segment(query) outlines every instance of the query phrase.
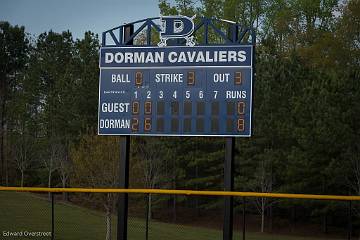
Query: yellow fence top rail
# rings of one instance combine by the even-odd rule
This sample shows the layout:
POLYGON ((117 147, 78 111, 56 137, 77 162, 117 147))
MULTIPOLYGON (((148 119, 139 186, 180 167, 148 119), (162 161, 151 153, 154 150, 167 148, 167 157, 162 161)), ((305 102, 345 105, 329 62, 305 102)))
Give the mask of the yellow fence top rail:
POLYGON ((209 196, 223 196, 246 197, 254 197, 277 198, 304 199, 323 200, 330 200, 353 201, 360 201, 360 196, 352 196, 330 195, 301 194, 274 193, 247 192, 218 191, 205 191, 183 190, 176 190, 154 189, 125 189, 103 188, 49 188, 27 187, 0 187, 0 191, 32 192, 50 192, 57 193, 66 192, 89 193, 131 193, 154 194, 177 195, 186 195, 209 196))

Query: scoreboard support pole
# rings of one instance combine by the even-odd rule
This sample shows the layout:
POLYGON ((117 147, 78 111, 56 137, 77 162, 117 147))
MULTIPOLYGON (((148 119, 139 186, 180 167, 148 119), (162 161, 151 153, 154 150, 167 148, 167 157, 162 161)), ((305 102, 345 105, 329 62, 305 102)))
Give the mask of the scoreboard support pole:
MULTIPOLYGON (((118 184, 119 188, 126 189, 129 187, 129 163, 130 141, 130 137, 131 136, 128 135, 120 137, 120 142, 119 177, 119 182, 118 184)), ((120 193, 118 199, 118 208, 117 215, 118 213, 117 230, 117 240, 127 240, 128 214, 128 193, 120 193)), ((134 32, 134 26, 130 24, 124 27, 123 36, 123 42, 126 43, 130 38, 130 37, 134 32)), ((133 45, 133 41, 129 41, 128 45, 133 45)))
MULTIPOLYGON (((224 191, 233 191, 234 187, 234 163, 235 137, 228 137, 224 140, 226 141, 225 150, 224 174, 224 191)), ((224 200, 224 210, 223 233, 223 240, 233 240, 233 197, 227 196, 224 200)))
MULTIPOLYGON (((120 153, 119 176, 119 188, 127 189, 129 185, 129 160, 130 140, 130 136, 121 136, 120 139, 120 153)), ((117 240, 127 240, 127 231, 128 209, 128 193, 120 193, 118 200, 118 207, 117 236, 117 240)))
MULTIPOLYGON (((225 139, 226 143, 225 148, 224 176, 224 191, 234 191, 234 163, 235 141, 235 137, 226 137, 225 139)), ((225 197, 224 202, 224 207, 223 236, 223 240, 233 240, 233 197, 225 197)), ((230 25, 227 33, 228 37, 234 42, 238 42, 239 28, 235 25, 230 25)))

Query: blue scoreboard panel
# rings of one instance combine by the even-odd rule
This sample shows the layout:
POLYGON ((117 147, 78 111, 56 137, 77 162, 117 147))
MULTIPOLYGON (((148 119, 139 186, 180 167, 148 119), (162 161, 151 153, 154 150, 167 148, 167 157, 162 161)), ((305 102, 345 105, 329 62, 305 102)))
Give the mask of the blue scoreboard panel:
POLYGON ((253 59, 253 46, 233 45, 231 46, 167 47, 123 47, 101 48, 100 53, 99 113, 98 126, 99 135, 138 135, 177 136, 231 136, 238 137, 251 136, 251 126, 253 59))

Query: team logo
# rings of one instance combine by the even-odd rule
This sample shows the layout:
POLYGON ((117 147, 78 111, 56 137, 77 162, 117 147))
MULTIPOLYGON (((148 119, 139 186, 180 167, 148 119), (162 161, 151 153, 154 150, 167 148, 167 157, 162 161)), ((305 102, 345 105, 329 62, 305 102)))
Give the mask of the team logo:
POLYGON ((195 46, 194 37, 190 35, 194 32, 194 24, 193 19, 195 18, 195 14, 193 17, 179 16, 161 16, 160 20, 162 24, 162 30, 160 33, 160 41, 158 44, 159 47, 162 47, 167 46, 167 40, 169 39, 184 38, 186 41, 186 45, 189 46, 195 46))

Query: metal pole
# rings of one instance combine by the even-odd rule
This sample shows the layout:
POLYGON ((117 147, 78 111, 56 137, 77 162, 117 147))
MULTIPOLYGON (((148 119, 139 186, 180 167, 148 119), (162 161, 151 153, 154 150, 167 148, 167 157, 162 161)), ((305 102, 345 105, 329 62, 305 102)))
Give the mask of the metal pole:
MULTIPOLYGON (((233 175, 233 165, 235 142, 235 138, 233 137, 227 137, 226 140, 225 154, 224 173, 224 190, 227 191, 233 191, 234 180, 233 175)), ((232 240, 233 236, 233 197, 228 196, 230 197, 225 197, 224 202, 224 215, 223 236, 223 240, 232 240)))
POLYGON ((146 232, 145 239, 148 240, 149 223, 149 202, 150 194, 147 194, 146 202, 147 200, 146 209, 146 232))
MULTIPOLYGON (((225 152, 224 175, 224 191, 233 191, 234 181, 234 159, 235 141, 235 137, 227 137, 226 140, 225 152)), ((233 236, 233 197, 225 197, 224 204, 224 215, 223 236, 223 240, 232 240, 233 236)), ((231 24, 228 29, 227 34, 229 39, 235 44, 238 40, 238 35, 239 29, 236 24, 231 24)), ((207 35, 206 38, 207 40, 207 35)))
MULTIPOLYGON (((127 189, 129 184, 129 158, 130 136, 125 136, 120 138, 120 153, 119 176, 119 188, 127 189)), ((128 209, 128 193, 120 193, 118 200, 118 211, 117 234, 117 240, 127 240, 127 231, 128 209)))
POLYGON ((352 234, 352 201, 349 201, 348 216, 348 239, 351 240, 352 234))
POLYGON ((243 240, 245 240, 246 224, 246 212, 245 214, 246 206, 246 199, 247 198, 243 197, 243 228, 242 226, 243 232, 243 240))
MULTIPOLYGON (((120 148, 119 181, 119 188, 127 189, 129 185, 129 162, 130 140, 130 136, 129 135, 120 137, 120 148)), ((120 193, 118 200, 118 211, 117 234, 117 240, 127 240, 127 234, 128 212, 128 193, 120 193)), ((123 31, 123 39, 119 39, 122 41, 122 44, 133 45, 133 40, 129 39, 134 32, 134 25, 129 24, 129 25, 124 26, 123 31)))
POLYGON ((51 222, 52 220, 51 227, 51 239, 54 240, 54 193, 51 193, 51 222))

